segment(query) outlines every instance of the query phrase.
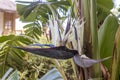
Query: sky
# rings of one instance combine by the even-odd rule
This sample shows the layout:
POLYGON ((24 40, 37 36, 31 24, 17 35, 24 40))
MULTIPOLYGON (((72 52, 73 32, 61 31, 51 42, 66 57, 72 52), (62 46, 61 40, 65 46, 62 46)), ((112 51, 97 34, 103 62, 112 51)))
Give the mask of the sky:
POLYGON ((113 0, 114 4, 116 7, 120 7, 120 0, 113 0))

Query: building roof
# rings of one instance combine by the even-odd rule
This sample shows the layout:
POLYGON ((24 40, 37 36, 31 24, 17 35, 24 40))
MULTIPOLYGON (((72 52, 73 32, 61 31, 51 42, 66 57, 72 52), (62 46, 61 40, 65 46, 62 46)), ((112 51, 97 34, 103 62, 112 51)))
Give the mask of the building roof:
POLYGON ((0 10, 2 11, 11 12, 15 12, 15 14, 17 10, 16 9, 16 4, 13 2, 9 0, 0 0, 0 10))

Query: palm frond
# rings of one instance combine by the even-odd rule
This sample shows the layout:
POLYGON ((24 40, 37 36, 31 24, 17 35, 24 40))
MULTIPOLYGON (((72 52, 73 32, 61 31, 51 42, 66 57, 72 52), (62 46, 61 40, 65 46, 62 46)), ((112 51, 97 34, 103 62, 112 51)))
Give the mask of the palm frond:
POLYGON ((39 40, 40 37, 42 33, 42 30, 40 24, 37 22, 33 22, 28 24, 23 27, 25 32, 25 36, 26 35, 32 38, 39 40))
POLYGON ((3 76, 5 72, 8 67, 12 67, 16 69, 17 67, 17 69, 21 69, 24 62, 23 59, 24 56, 25 58, 25 53, 22 51, 17 50, 13 49, 13 46, 18 46, 27 45, 33 43, 33 41, 28 38, 24 36, 20 36, 11 35, 7 36, 1 36, 0 39, 0 45, 1 43, 0 48, 1 46, 0 53, 0 61, 1 65, 0 63, 0 69, 1 73, 0 76, 3 76))

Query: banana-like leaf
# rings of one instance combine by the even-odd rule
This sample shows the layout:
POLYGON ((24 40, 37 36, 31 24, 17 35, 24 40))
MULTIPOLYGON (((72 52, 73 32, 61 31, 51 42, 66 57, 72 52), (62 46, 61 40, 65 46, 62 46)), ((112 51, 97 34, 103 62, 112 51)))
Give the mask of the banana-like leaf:
POLYGON ((38 3, 39 2, 34 2, 29 5, 23 8, 25 8, 26 9, 23 14, 24 18, 25 18, 37 7, 38 3))
POLYGON ((113 3, 112 0, 104 0, 106 1, 97 0, 97 3, 99 6, 107 11, 108 11, 113 7, 113 3))
POLYGON ((100 0, 96 0, 97 2, 97 9, 98 7, 97 11, 98 19, 98 23, 103 22, 103 21, 107 16, 108 14, 109 16, 110 11, 113 7, 113 3, 112 0, 103 0, 105 1, 100 0))
POLYGON ((59 72, 56 68, 54 68, 48 72, 41 78, 38 80, 63 80, 63 79, 60 73, 59 72))
POLYGON ((120 80, 120 27, 119 27, 115 38, 115 42, 114 47, 113 56, 112 69, 112 75, 111 80, 120 80))
POLYGON ((48 14, 52 15, 51 14, 52 12, 49 6, 48 8, 48 4, 49 5, 54 9, 54 13, 55 11, 57 15, 58 13, 58 17, 60 15, 58 11, 56 10, 61 9, 64 11, 68 11, 67 10, 68 7, 66 6, 70 6, 69 1, 59 1, 45 2, 38 1, 36 2, 31 2, 31 3, 26 5, 26 1, 24 5, 23 0, 21 5, 20 3, 22 2, 20 0, 17 5, 17 9, 19 14, 21 15, 22 19, 22 20, 26 21, 24 20, 29 20, 30 19, 32 21, 32 19, 35 20, 35 18, 40 18, 42 22, 42 18, 43 19, 47 20, 46 19, 48 20, 48 14), (33 14, 35 14, 37 14, 33 16, 35 17, 31 16, 28 15, 32 15, 33 14), (30 18, 28 19, 25 19, 28 17, 30 18))
MULTIPOLYGON (((114 45, 115 35, 118 28, 118 22, 116 18, 112 15, 109 15, 105 20, 104 22, 100 28, 98 32, 98 37, 100 52, 101 58, 107 57, 108 56, 112 56, 113 49, 114 45)), ((109 60, 104 63, 110 70, 111 61, 112 60, 109 60)))
POLYGON ((41 56, 50 57, 48 58, 62 59, 67 59, 71 58, 75 55, 79 53, 75 50, 71 50, 64 46, 59 46, 59 47, 45 48, 36 48, 22 47, 16 47, 14 48, 20 49, 25 51, 30 52, 34 54, 36 54, 41 56))

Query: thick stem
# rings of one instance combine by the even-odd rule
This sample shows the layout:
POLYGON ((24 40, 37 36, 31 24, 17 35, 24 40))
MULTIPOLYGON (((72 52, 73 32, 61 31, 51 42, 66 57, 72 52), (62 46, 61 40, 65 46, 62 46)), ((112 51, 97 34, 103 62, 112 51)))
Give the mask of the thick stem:
POLYGON ((88 80, 88 73, 87 68, 83 68, 84 72, 84 74, 85 80, 88 80))
POLYGON ((84 32, 83 45, 83 53, 87 55, 88 57, 92 57, 91 43, 90 36, 91 38, 90 34, 91 36, 90 27, 90 9, 89 4, 90 6, 89 1, 90 0, 84 0, 82 1, 83 7, 83 14, 85 19, 84 32))
MULTIPOLYGON (((98 59, 100 58, 99 50, 98 41, 98 34, 97 25, 97 21, 96 8, 96 0, 90 0, 90 16, 91 30, 92 44, 92 50, 93 58, 98 59)), ((94 72, 95 76, 95 77, 99 77, 100 75, 100 68, 98 64, 96 66, 95 64, 94 70, 95 74, 94 72)))

